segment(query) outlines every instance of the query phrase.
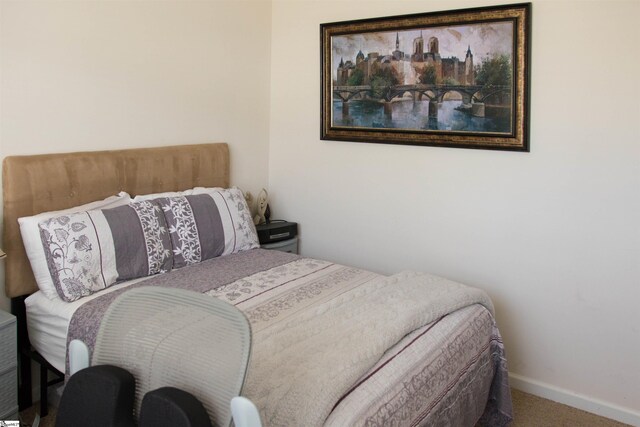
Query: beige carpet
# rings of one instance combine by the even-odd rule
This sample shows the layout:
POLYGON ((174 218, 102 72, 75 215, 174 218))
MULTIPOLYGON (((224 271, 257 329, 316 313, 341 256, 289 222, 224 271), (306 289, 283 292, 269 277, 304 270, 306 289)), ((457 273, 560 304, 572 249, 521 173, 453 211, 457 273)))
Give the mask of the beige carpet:
MULTIPOLYGON (((512 389, 512 394, 515 419, 510 427, 623 427, 628 425, 591 414, 580 410, 512 389)), ((37 406, 34 406, 20 413, 23 423, 23 427, 31 427, 37 406)), ((51 407, 49 416, 41 420, 40 427, 55 427, 55 408, 51 407)))
POLYGON ((514 413, 514 421, 510 426, 515 427, 623 427, 628 425, 615 421, 594 415, 590 413, 529 394, 516 390, 512 390, 512 394, 514 413))

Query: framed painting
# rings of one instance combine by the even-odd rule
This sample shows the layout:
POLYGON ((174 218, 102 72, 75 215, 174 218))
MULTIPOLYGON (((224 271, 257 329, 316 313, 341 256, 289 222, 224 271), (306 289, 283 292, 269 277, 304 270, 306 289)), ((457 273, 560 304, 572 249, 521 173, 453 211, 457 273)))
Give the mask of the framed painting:
POLYGON ((363 142, 522 151, 529 151, 529 74, 531 4, 527 3, 321 24, 321 139, 363 142))

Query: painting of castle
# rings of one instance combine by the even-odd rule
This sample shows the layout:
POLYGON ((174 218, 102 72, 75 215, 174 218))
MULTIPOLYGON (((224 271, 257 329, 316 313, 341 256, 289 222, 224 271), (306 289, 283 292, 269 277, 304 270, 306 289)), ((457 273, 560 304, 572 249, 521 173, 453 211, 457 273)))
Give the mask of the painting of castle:
POLYGON ((528 151, 529 122, 530 3, 524 3, 369 18, 321 24, 321 117, 320 136, 322 140, 332 140, 394 144, 445 146, 449 147, 528 151))
POLYGON ((394 128, 441 131, 466 131, 510 134, 512 130, 512 91, 513 23, 498 21, 456 26, 418 28, 405 30, 338 35, 331 38, 333 101, 334 105, 333 126, 394 128), (405 101, 413 102, 409 107, 405 101))
POLYGON ((413 39, 413 51, 409 54, 400 50, 399 32, 396 33, 395 50, 386 55, 381 55, 377 52, 369 52, 366 57, 360 49, 356 55, 355 62, 349 60, 345 61, 341 58, 337 70, 336 85, 340 86, 348 84, 350 78, 357 70, 363 73, 362 84, 369 84, 372 71, 377 69, 392 68, 401 84, 412 84, 423 83, 420 78, 428 67, 433 67, 435 74, 435 82, 443 82, 447 81, 465 85, 474 85, 473 55, 469 44, 463 61, 454 56, 443 58, 439 52, 439 41, 437 37, 433 36, 428 39, 427 44, 428 49, 425 53, 425 41, 421 30, 420 36, 413 39))

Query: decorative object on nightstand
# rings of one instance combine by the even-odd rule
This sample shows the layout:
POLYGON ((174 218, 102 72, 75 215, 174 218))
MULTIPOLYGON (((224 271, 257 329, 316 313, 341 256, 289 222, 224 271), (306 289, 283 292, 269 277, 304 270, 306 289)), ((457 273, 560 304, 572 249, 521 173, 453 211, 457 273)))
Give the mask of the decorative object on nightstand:
POLYGON ((270 222, 256 225, 256 228, 261 248, 276 250, 297 254, 298 252, 297 223, 279 220, 270 222))
POLYGON ((257 225, 263 223, 269 223, 270 211, 268 204, 268 195, 267 190, 263 188, 259 194, 257 198, 257 214, 254 218, 254 224, 257 225))

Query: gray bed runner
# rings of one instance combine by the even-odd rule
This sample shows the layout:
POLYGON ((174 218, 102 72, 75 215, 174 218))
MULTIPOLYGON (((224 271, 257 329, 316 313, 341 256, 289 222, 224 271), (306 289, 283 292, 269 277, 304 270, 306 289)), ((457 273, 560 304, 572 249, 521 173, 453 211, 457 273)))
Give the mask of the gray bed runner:
MULTIPOLYGON (((247 276, 285 264, 300 258, 299 256, 279 251, 272 251, 260 249, 249 250, 227 256, 211 259, 187 268, 177 269, 165 274, 152 276, 148 279, 125 288, 103 295, 84 304, 74 313, 69 326, 67 337, 67 348, 70 341, 74 339, 81 339, 89 348, 93 349, 100 323, 94 319, 101 319, 109 306, 117 297, 127 290, 143 286, 179 287, 180 288, 202 293, 212 290, 247 276)), ((66 374, 68 375, 69 369, 68 356, 65 365, 66 374)))

